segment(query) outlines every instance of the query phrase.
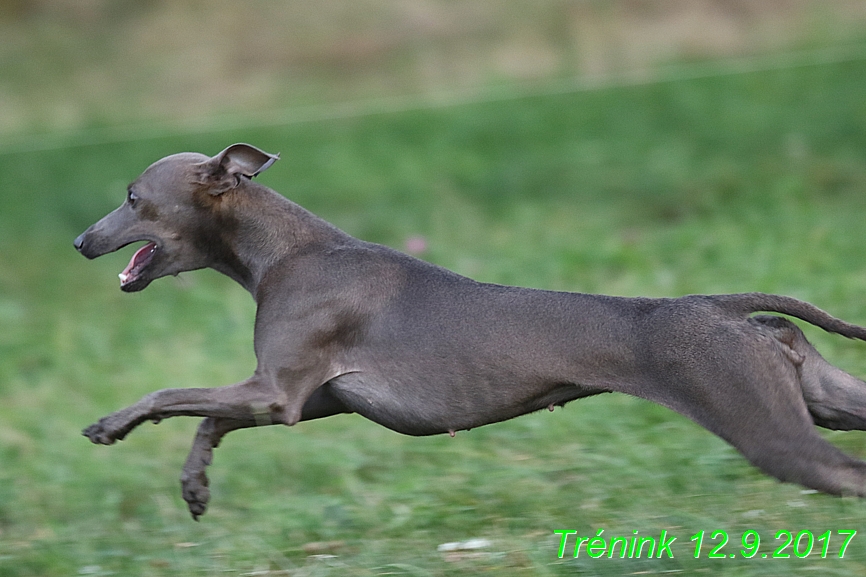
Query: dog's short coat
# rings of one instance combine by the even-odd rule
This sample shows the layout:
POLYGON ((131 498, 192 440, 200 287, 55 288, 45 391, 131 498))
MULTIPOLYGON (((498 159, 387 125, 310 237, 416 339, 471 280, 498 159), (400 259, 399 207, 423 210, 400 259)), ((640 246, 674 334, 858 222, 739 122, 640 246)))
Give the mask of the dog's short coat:
POLYGON ((88 427, 83 433, 94 443, 112 444, 144 421, 182 415, 203 417, 182 473, 183 495, 195 519, 204 512, 209 496, 205 471, 222 436, 233 430, 265 424, 286 424, 353 411, 396 431, 411 435, 431 435, 476 427, 605 392, 621 392, 661 404, 687 416, 732 444, 752 463, 772 476, 829 493, 865 495, 866 463, 846 455, 824 440, 812 425, 846 430, 866 428, 866 383, 827 363, 792 322, 777 316, 750 316, 759 311, 788 314, 847 337, 866 340, 866 329, 839 320, 807 303, 786 297, 756 293, 663 299, 627 298, 537 290, 480 283, 386 247, 357 240, 251 179, 278 158, 246 144, 235 144, 211 158, 193 153, 174 154, 153 164, 129 187, 126 202, 75 239, 75 248, 91 259, 138 241, 146 241, 120 275, 123 291, 139 291, 158 277, 206 267, 221 271, 245 287, 257 301, 254 347, 259 365, 250 379, 228 387, 160 390, 88 427))

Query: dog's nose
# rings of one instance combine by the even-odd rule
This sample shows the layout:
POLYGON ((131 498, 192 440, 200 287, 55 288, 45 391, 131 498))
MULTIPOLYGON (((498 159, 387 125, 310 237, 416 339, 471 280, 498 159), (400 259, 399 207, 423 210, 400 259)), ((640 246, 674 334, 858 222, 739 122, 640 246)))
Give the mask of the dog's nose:
POLYGON ((84 243, 84 233, 83 233, 77 237, 74 241, 74 246, 76 250, 81 251, 84 243))

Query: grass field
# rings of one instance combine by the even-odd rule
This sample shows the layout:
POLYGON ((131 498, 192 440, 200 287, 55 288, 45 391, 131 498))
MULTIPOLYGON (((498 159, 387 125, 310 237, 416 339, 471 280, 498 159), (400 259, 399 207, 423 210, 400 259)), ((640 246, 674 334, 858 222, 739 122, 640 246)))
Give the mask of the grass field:
MULTIPOLYGON (((866 193, 866 61, 307 123, 282 127, 0 155, 0 577, 92 575, 623 575, 627 574, 862 575, 866 569, 866 533, 855 536, 841 560, 839 530, 865 530, 866 504, 809 493, 761 475, 720 439, 668 410, 623 395, 586 399, 558 409, 456 435, 417 439, 401 436, 354 416, 234 433, 226 438, 210 471, 213 494, 210 510, 199 524, 189 518, 176 481, 197 422, 189 418, 144 425, 116 447, 94 447, 79 434, 82 427, 160 387, 225 385, 246 378, 255 367, 251 345, 253 302, 239 287, 210 270, 158 281, 142 294, 124 295, 115 278, 130 257, 130 249, 89 263, 71 249, 74 235, 122 201, 126 184, 160 156, 185 149, 214 154, 232 141, 247 141, 283 156, 260 180, 358 237, 400 248, 414 234, 427 238, 424 258, 480 280, 554 289, 654 296, 761 290, 804 298, 848 320, 866 325, 866 252, 862 245, 866 193), (675 535, 671 559, 557 558, 558 529, 576 530, 581 535, 675 535), (741 558, 741 537, 748 529, 760 533, 762 552, 773 553, 777 531, 833 533, 828 555, 779 559, 741 558), (490 546, 470 551, 440 552, 438 544, 484 537, 490 546), (727 531, 726 559, 707 559, 711 531, 727 531), (700 560, 689 537, 701 531, 708 533, 700 560)), ((805 329, 828 359, 857 375, 866 375, 866 345, 805 329)), ((835 445, 866 458, 866 435, 826 432, 835 445)))

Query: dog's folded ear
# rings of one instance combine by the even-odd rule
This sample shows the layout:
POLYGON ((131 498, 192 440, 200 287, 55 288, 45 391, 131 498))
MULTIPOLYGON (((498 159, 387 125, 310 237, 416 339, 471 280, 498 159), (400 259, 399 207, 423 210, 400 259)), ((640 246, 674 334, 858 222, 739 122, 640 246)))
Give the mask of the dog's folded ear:
POLYGON ((228 147, 215 156, 200 164, 199 182, 208 185, 208 192, 214 195, 221 194, 238 186, 242 178, 252 178, 268 168, 279 158, 279 154, 270 154, 248 144, 238 143, 228 147))

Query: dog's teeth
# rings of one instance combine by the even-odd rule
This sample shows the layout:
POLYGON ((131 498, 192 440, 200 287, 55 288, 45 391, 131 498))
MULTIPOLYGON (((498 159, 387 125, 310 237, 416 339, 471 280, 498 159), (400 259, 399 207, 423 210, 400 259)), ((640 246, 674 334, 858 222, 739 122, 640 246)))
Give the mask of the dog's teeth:
POLYGON ((125 283, 128 278, 129 278, 129 274, 125 273, 119 273, 118 276, 121 282, 121 283, 125 283))

